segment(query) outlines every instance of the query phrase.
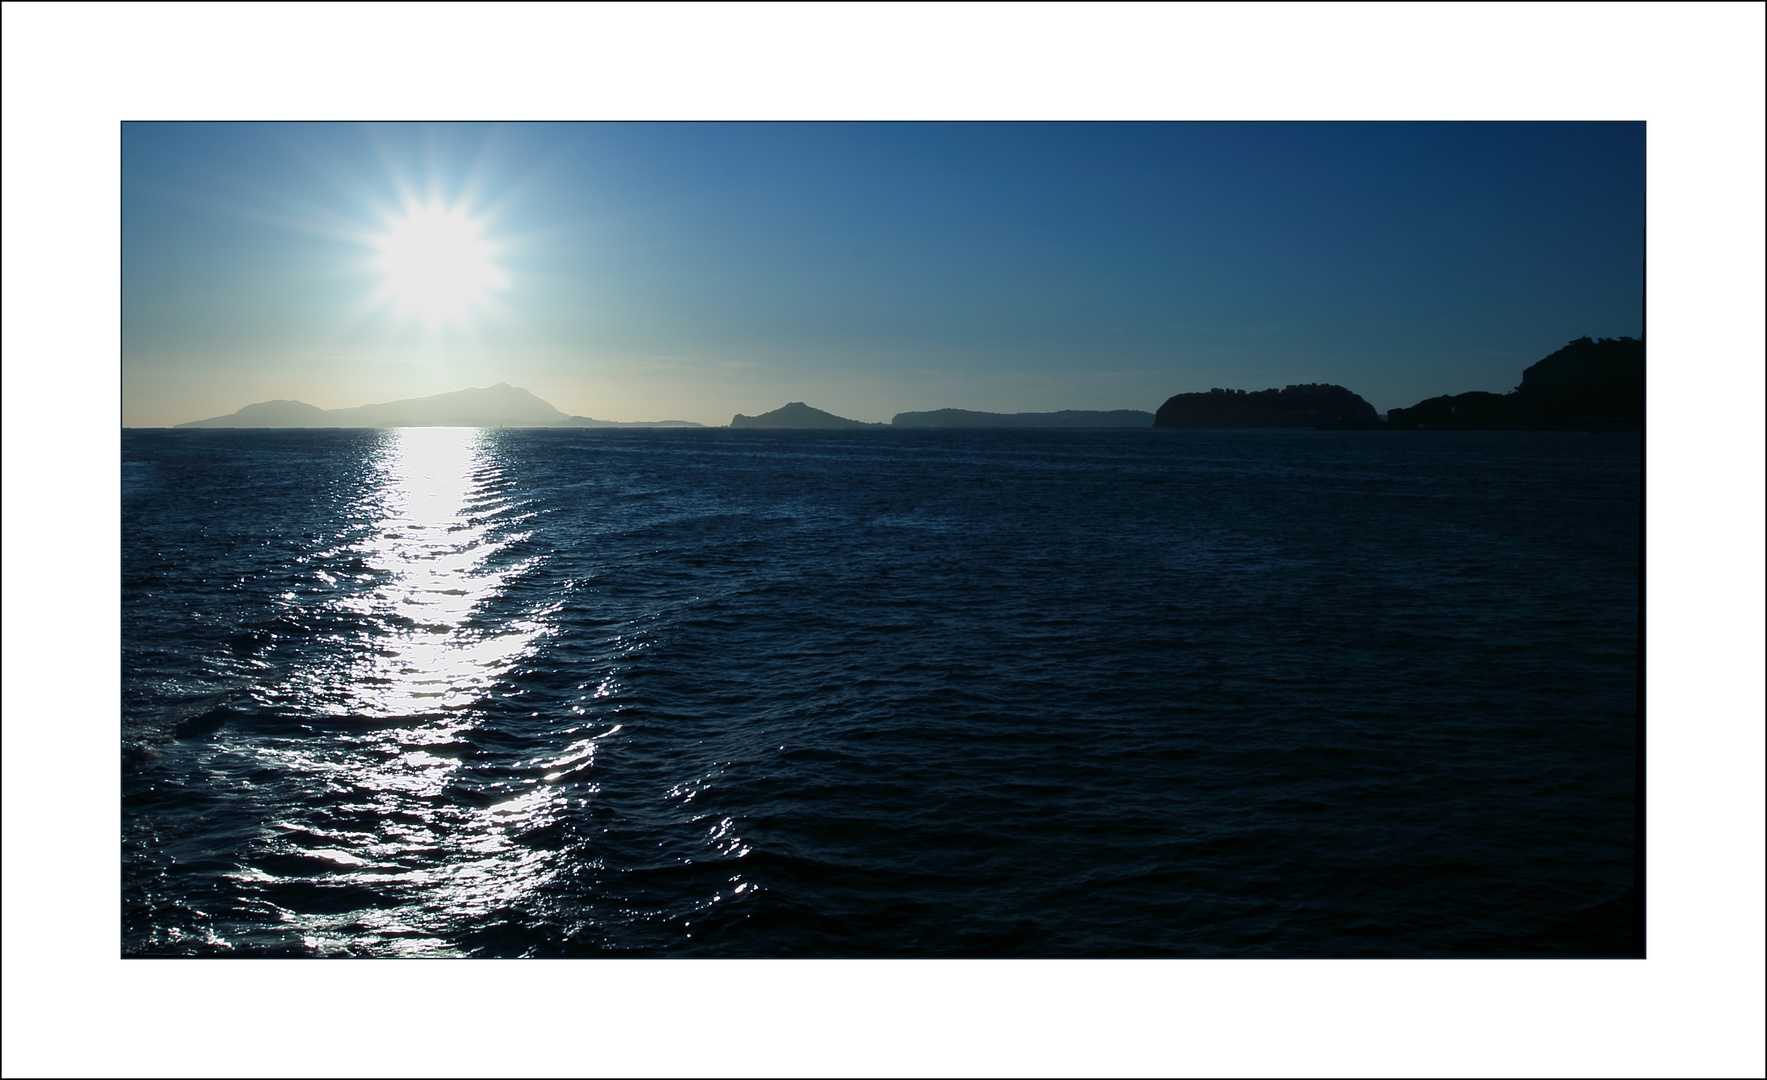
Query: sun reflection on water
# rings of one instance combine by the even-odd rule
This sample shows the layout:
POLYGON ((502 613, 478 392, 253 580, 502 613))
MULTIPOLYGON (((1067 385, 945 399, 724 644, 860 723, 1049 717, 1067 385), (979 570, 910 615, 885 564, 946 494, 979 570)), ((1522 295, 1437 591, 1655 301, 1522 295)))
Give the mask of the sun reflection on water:
POLYGON ((360 588, 331 602, 363 629, 332 662, 296 675, 296 695, 310 709, 346 724, 318 738, 286 740, 259 749, 260 762, 307 777, 315 803, 266 829, 253 866, 241 867, 234 880, 261 890, 278 918, 314 951, 425 954, 451 951, 449 930, 472 918, 507 908, 552 877, 551 854, 526 848, 518 838, 550 824, 565 805, 567 783, 578 798, 595 790, 586 777, 598 736, 580 739, 530 776, 471 773, 459 756, 485 718, 484 707, 516 665, 551 631, 557 607, 488 614, 534 562, 511 557, 510 549, 527 538, 520 508, 511 505, 490 434, 477 429, 409 428, 390 433, 360 503, 371 525, 339 560, 357 567, 360 588), (310 908, 313 892, 339 898, 310 908))
POLYGON ((507 583, 526 568, 521 563, 494 567, 489 562, 502 549, 526 537, 522 534, 491 537, 500 510, 499 470, 486 454, 483 435, 474 428, 402 428, 381 462, 380 517, 373 535, 360 544, 361 559, 385 583, 372 594, 344 602, 346 606, 387 628, 350 672, 344 710, 373 717, 407 716, 469 706, 530 649, 547 628, 540 618, 513 620, 492 633, 474 621, 474 612, 501 595, 507 583))
POLYGON ((611 924, 696 937, 708 912, 723 914, 758 888, 734 867, 752 851, 736 819, 707 804, 725 763, 678 782, 672 764, 628 756, 645 714, 631 710, 622 664, 650 642, 645 634, 615 622, 588 653, 577 638, 584 599, 567 600, 591 540, 546 523, 558 507, 527 481, 523 443, 480 429, 415 428, 382 432, 353 466, 346 506, 287 565, 273 631, 288 641, 253 678, 248 718, 222 729, 205 751, 229 762, 225 782, 251 817, 224 841, 235 911, 216 917, 212 949, 331 955, 402 956, 543 953, 593 941, 611 924), (679 878, 700 880, 705 892, 686 906, 655 906, 659 883, 679 878), (667 842, 630 849, 631 819, 672 829, 667 842))

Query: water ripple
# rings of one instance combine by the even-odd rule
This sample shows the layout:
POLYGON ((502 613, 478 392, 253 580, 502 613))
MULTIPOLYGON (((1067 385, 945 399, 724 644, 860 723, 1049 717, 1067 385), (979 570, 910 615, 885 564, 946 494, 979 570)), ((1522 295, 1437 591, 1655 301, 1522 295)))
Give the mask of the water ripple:
POLYGON ((1637 701, 1638 440, 1521 433, 996 433, 546 432, 413 429, 393 432, 126 432, 124 512, 124 952, 145 955, 1624 955, 1630 950, 1637 701))

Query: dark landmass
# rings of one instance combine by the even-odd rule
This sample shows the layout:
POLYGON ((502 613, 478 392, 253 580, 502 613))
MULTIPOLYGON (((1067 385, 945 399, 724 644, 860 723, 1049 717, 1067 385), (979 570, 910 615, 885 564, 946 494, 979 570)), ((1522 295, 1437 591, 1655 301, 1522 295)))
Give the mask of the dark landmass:
POLYGON ((736 413, 729 427, 736 428, 779 429, 855 429, 886 428, 887 424, 862 422, 845 418, 808 406, 802 402, 792 402, 780 408, 754 417, 736 413))
POLYGON ((394 426, 529 426, 550 425, 566 418, 565 414, 526 390, 500 383, 488 388, 466 390, 349 409, 328 410, 346 426, 363 427, 394 426))
POLYGON ((897 413, 890 423, 894 427, 931 428, 1117 428, 1126 427, 1145 428, 1153 425, 1154 414, 1138 410, 1064 410, 1055 412, 1006 414, 948 408, 929 411, 897 413))
POLYGON ((290 428, 295 427, 324 427, 339 426, 326 410, 295 400, 280 399, 247 405, 231 415, 177 425, 182 428, 240 427, 290 428))
POLYGON ((569 416, 526 390, 501 383, 485 388, 475 388, 424 397, 350 408, 326 410, 295 400, 279 400, 248 405, 233 414, 177 425, 181 428, 273 428, 450 426, 473 427, 702 427, 685 421, 627 422, 602 421, 580 416, 569 416))
POLYGON ((1628 337, 1595 340, 1584 336, 1523 370, 1521 385, 1507 395, 1480 391, 1429 398, 1409 408, 1389 410, 1386 423, 1344 423, 1328 425, 1334 428, 1378 427, 1393 430, 1642 430, 1644 414, 1644 342, 1628 337))
POLYGON ((678 420, 644 421, 630 421, 626 422, 601 420, 589 417, 573 415, 553 426, 561 427, 594 428, 699 428, 706 426, 698 423, 678 420))
POLYGON ((1155 414, 1152 426, 1166 428, 1313 428, 1344 421, 1377 421, 1377 413, 1369 403, 1344 387, 1330 384, 1303 384, 1254 392, 1214 389, 1207 393, 1178 394, 1168 399, 1155 414))
MULTIPOLYGON (((985 428, 1257 428, 1513 430, 1642 430, 1644 406, 1644 344, 1636 338, 1592 339, 1584 336, 1525 369, 1519 386, 1507 395, 1481 391, 1433 397, 1406 409, 1392 409, 1383 422, 1367 400, 1335 384, 1304 384, 1254 392, 1221 389, 1171 396, 1154 415, 1137 410, 1066 410, 1044 413, 992 413, 952 408, 898 413, 889 424, 860 422, 795 402, 759 416, 734 415, 730 427, 768 429, 985 428)), ((286 399, 249 404, 233 414, 177 425, 181 428, 405 427, 413 426, 625 428, 696 428, 704 425, 680 420, 621 422, 565 414, 524 389, 503 384, 347 409, 324 410, 303 402, 286 399)))

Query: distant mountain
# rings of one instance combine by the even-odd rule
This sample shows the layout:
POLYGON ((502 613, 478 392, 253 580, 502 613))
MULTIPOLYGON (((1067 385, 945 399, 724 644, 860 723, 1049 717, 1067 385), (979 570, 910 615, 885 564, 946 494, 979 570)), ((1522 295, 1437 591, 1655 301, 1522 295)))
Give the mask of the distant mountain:
POLYGON ((1519 386, 1508 395, 1477 391, 1431 398, 1409 408, 1389 410, 1387 429, 1489 430, 1494 429, 1543 430, 1642 429, 1644 416, 1644 342, 1634 338, 1594 339, 1583 336, 1525 369, 1519 386))
POLYGON ((779 429, 845 429, 882 428, 890 426, 879 423, 866 423, 845 418, 808 406, 802 402, 792 402, 780 408, 754 417, 736 413, 729 427, 736 428, 779 429))
POLYGON ((359 427, 443 426, 487 427, 552 425, 568 416, 524 389, 499 383, 491 387, 469 389, 419 398, 328 411, 342 426, 359 427))
POLYGON ((496 427, 573 426, 696 426, 683 421, 663 421, 650 425, 628 425, 569 416, 526 390, 501 383, 490 387, 469 389, 430 396, 342 409, 323 410, 300 401, 280 400, 247 405, 233 414, 177 425, 182 428, 380 427, 434 426, 496 427))
POLYGON ((326 411, 312 405, 294 400, 281 399, 248 405, 228 416, 176 425, 182 428, 203 428, 222 427, 265 428, 321 427, 338 426, 326 411))
POLYGON ((1302 384, 1254 392, 1214 389, 1207 393, 1178 394, 1168 399, 1156 413, 1152 426, 1164 428, 1312 428, 1335 422, 1378 420, 1374 408, 1364 399, 1341 386, 1330 384, 1302 384))
POLYGON ((1153 425, 1154 414, 1137 410, 1064 410, 1055 412, 1005 414, 948 408, 928 411, 897 413, 890 426, 909 428, 1119 428, 1126 427, 1145 428, 1153 425))
POLYGON ((573 415, 552 425, 558 427, 599 428, 700 428, 706 426, 698 423, 678 420, 644 421, 608 421, 583 416, 573 415))

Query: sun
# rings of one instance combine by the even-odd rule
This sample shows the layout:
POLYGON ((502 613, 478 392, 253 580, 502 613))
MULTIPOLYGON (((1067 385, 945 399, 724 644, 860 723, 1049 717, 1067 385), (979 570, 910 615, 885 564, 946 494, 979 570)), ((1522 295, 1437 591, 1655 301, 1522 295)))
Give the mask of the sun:
POLYGON ((375 239, 376 267, 384 276, 384 293, 403 315, 415 316, 431 326, 466 322, 477 307, 489 300, 492 293, 508 286, 508 278, 494 262, 496 247, 482 237, 482 224, 472 219, 464 209, 433 204, 407 207, 403 217, 387 221, 385 232, 375 239))

